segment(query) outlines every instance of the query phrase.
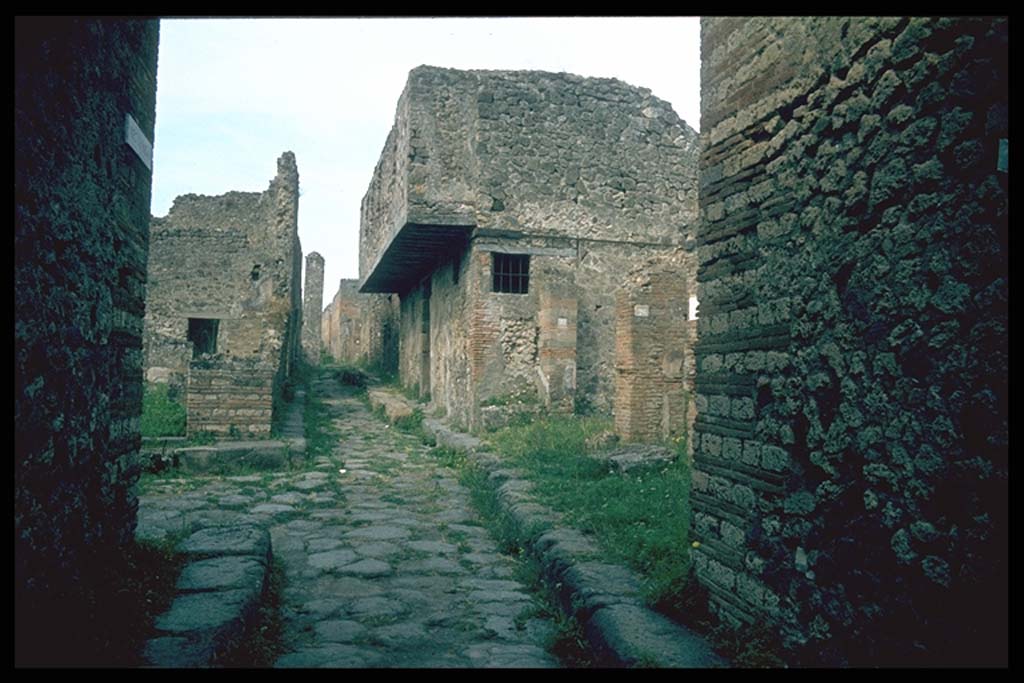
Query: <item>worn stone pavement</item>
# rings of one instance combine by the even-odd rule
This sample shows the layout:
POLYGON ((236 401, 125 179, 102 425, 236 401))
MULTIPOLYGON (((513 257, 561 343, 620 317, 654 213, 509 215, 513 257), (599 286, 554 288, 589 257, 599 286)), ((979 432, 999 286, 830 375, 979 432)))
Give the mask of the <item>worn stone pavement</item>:
POLYGON ((468 492, 457 482, 455 472, 435 460, 418 438, 399 431, 373 416, 358 398, 333 380, 319 379, 311 386, 330 406, 343 435, 333 455, 311 462, 305 471, 272 472, 230 476, 165 477, 147 483, 140 497, 138 537, 155 538, 202 526, 255 522, 269 527, 275 559, 283 564, 286 580, 282 601, 285 653, 276 660, 277 667, 553 667, 559 663, 545 648, 555 626, 515 574, 515 560, 500 553, 470 505, 468 492))

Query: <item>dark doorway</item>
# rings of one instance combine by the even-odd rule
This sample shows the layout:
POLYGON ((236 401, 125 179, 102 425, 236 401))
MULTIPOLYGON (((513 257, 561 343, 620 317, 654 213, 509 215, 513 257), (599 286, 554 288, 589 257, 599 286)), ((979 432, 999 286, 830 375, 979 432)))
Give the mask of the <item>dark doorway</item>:
POLYGON ((218 319, 203 319, 189 318, 188 323, 188 340, 193 343, 193 359, 199 358, 203 354, 216 354, 216 349, 217 335, 219 323, 218 319))

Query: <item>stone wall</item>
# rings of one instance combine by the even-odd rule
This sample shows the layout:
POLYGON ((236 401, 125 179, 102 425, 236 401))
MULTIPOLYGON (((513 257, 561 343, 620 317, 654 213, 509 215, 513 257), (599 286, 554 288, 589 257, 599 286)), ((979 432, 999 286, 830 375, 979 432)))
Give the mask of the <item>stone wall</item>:
POLYGON ((324 347, 331 358, 338 362, 363 365, 385 373, 397 372, 398 362, 398 297, 391 295, 369 294, 358 293, 359 279, 341 279, 337 293, 322 314, 322 336, 324 347))
POLYGON ((616 294, 616 332, 614 413, 616 433, 626 441, 654 441, 684 438, 692 444, 692 427, 696 414, 693 389, 694 365, 693 347, 696 340, 696 320, 689 319, 689 301, 696 284, 694 270, 686 267, 694 261, 681 251, 669 257, 651 260, 630 274, 616 294))
POLYGON ((1007 246, 1008 28, 1006 19, 829 18, 703 19, 701 209, 696 449, 692 492, 696 567, 717 611, 729 620, 756 622, 768 616, 781 627, 797 661, 834 664, 1005 664, 1007 660, 1007 246))
POLYGON ((321 308, 323 295, 324 261, 323 257, 317 252, 312 252, 306 256, 306 268, 303 309, 302 336, 302 345, 306 360, 313 365, 318 365, 320 360, 321 346, 321 308))
POLYGON ((53 644, 70 651, 61 629, 114 555, 133 539, 137 506, 135 491, 142 388, 142 341, 152 157, 148 149, 154 135, 158 22, 41 18, 15 18, 15 265, 14 272, 15 464, 15 663, 21 665, 59 661, 53 644), (125 143, 128 129, 135 148, 125 143))
MULTIPOLYGON (((186 195, 176 198, 167 217, 151 219, 152 244, 149 262, 144 349, 147 380, 185 387, 193 364, 206 373, 219 363, 222 372, 251 365, 232 361, 258 359, 273 374, 275 387, 287 381, 299 352, 301 315, 301 247, 297 234, 298 176, 293 153, 287 152, 278 160, 278 173, 264 193, 232 192, 216 197, 186 195), (201 359, 189 337, 190 322, 216 321, 215 347, 201 359)), ((189 415, 189 433, 195 433, 197 420, 223 434, 232 426, 245 433, 268 433, 270 423, 261 414, 248 421, 224 421, 214 426, 207 416, 189 415)), ((193 396, 185 402, 196 407, 204 403, 193 396)), ((191 384, 197 390, 209 386, 203 380, 191 384)))

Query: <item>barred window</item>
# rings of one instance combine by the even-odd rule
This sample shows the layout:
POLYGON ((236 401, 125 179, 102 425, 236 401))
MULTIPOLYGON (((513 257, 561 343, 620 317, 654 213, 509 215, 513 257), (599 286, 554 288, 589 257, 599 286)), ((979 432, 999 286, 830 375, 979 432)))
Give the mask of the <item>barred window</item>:
POLYGON ((529 255, 506 254, 493 252, 493 292, 523 294, 528 293, 529 279, 529 255))

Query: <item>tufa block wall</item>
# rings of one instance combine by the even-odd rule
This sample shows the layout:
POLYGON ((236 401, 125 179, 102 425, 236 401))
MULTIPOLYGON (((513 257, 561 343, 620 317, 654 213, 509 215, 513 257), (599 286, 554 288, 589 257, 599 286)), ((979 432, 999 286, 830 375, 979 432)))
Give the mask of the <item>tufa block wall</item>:
MULTIPOLYGON (((299 352, 301 316, 301 247, 297 234, 298 174, 293 153, 285 152, 278 161, 278 173, 264 193, 232 192, 215 197, 186 195, 176 198, 166 218, 153 217, 144 345, 147 379, 204 392, 210 387, 208 380, 188 380, 193 367, 199 372, 243 370, 263 363, 272 375, 274 388, 287 381, 299 352), (209 358, 196 358, 194 343, 188 339, 190 320, 216 320, 216 348, 209 358)), ((270 422, 263 420, 263 413, 234 413, 235 420, 221 419, 226 413, 189 414, 188 431, 193 434, 201 423, 204 431, 226 434, 236 431, 257 434, 268 434, 270 422)), ((190 395, 185 403, 197 409, 210 403, 190 395)))
POLYGON ((702 20, 702 90, 701 227, 698 276, 701 307, 697 348, 697 440, 692 498, 697 572, 721 615, 736 622, 771 619, 781 627, 797 661, 833 664, 998 664, 1007 662, 1007 186, 999 155, 1008 131, 1008 29, 1006 19, 944 18, 727 18, 702 20))
POLYGON ((306 256, 306 269, 303 308, 302 339, 303 352, 308 363, 318 365, 320 360, 321 344, 321 308, 323 295, 324 263, 323 257, 318 252, 312 252, 306 256))
POLYGON ((149 238, 148 221, 151 186, 150 156, 144 161, 126 143, 126 115, 132 118, 148 144, 153 142, 159 22, 39 18, 15 18, 15 405, 15 536, 16 664, 53 662, 53 638, 60 635, 61 615, 68 618, 113 555, 133 539, 137 507, 135 493, 142 387, 142 324, 149 238))

